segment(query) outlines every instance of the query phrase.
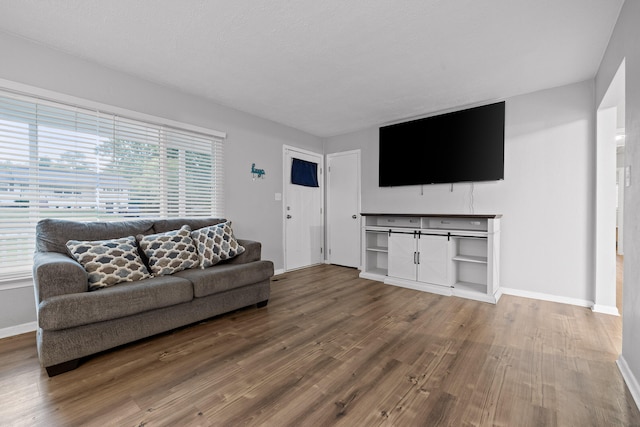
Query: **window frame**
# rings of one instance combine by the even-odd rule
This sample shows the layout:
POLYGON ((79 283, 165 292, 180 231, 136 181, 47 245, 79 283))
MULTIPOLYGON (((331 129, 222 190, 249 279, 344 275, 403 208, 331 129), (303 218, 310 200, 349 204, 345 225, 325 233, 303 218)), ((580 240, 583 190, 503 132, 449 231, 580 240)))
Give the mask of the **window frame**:
MULTIPOLYGON (((211 160, 213 167, 212 176, 215 180, 212 208, 218 216, 224 216, 224 141, 227 135, 223 132, 134 111, 67 95, 14 82, 0 79, 0 95, 16 98, 42 105, 65 109, 78 109, 84 112, 89 111, 96 114, 116 117, 159 128, 162 145, 157 146, 159 150, 167 151, 167 132, 183 132, 200 136, 211 140, 212 145, 211 154, 211 160)), ((15 271, 0 273, 0 290, 29 286, 32 278, 31 268, 18 267, 15 271)), ((160 191, 160 214, 153 217, 168 218, 188 216, 205 216, 201 214, 191 215, 186 211, 186 206, 178 206, 178 212, 171 212, 167 209, 168 201, 168 193, 160 191)), ((32 218, 37 214, 36 209, 29 208, 29 216, 34 224, 39 218, 32 218)), ((184 160, 186 151, 185 147, 178 147, 177 150, 184 160)), ((31 174, 34 163, 30 158, 28 166, 31 174)), ((182 195, 179 203, 183 203, 186 196, 182 195)), ((180 188, 184 188, 184 180, 181 179, 180 188)), ((166 162, 166 158, 160 157, 160 162, 166 162)), ((161 184, 166 187, 166 181, 161 184)), ((185 165, 179 166, 184 170, 185 165)))

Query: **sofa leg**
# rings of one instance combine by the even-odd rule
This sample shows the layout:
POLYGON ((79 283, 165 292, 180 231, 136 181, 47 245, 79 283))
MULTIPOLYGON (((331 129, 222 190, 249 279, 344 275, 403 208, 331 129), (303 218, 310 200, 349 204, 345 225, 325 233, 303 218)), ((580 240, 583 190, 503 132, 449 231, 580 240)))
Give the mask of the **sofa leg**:
POLYGON ((269 300, 268 299, 257 303, 257 307, 260 308, 266 307, 268 303, 269 300))
POLYGON ((76 369, 79 365, 81 359, 75 359, 55 365, 47 367, 46 368, 47 373, 49 377, 51 377, 76 369))

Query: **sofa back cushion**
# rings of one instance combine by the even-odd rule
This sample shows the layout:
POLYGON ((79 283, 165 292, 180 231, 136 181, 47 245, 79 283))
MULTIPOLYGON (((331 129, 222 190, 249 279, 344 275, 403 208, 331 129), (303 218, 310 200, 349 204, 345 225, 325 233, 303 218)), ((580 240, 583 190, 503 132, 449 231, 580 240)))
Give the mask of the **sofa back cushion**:
POLYGON ((66 242, 69 240, 90 241, 114 239, 129 236, 146 235, 165 232, 180 229, 184 224, 189 225, 192 230, 224 222, 226 219, 208 217, 210 218, 182 218, 160 219, 147 219, 107 222, 86 222, 56 219, 44 219, 39 221, 36 227, 36 252, 55 252, 67 254, 66 242))
POLYGON ((154 220, 139 220, 108 222, 84 222, 55 219, 44 219, 39 221, 36 227, 36 252, 55 252, 68 254, 66 242, 70 240, 87 241, 93 241, 113 239, 140 234, 144 235, 153 233, 154 220))
POLYGON ((208 226, 226 222, 226 219, 209 217, 210 218, 180 218, 158 219, 154 220, 154 228, 153 233, 162 233, 179 229, 184 225, 188 225, 193 230, 208 226))

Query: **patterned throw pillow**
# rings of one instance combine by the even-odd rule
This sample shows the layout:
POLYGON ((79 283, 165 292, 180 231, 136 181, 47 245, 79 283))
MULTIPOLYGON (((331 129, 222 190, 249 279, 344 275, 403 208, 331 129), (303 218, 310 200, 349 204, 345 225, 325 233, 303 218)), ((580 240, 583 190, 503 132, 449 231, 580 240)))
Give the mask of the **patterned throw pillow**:
POLYGON ((198 253, 190 235, 190 227, 186 225, 177 230, 151 235, 138 235, 137 237, 140 247, 146 256, 152 273, 157 276, 169 275, 182 270, 197 267, 199 263, 198 253))
POLYGON ((204 268, 212 266, 224 260, 232 258, 244 252, 245 248, 238 243, 233 234, 230 222, 226 222, 203 228, 191 232, 191 235, 197 247, 200 261, 200 267, 204 268))
POLYGON ((137 250, 136 239, 132 236, 124 238, 98 241, 83 241, 69 240, 66 244, 69 252, 85 269, 88 273, 89 290, 94 291, 120 283, 140 280, 151 277, 137 250))

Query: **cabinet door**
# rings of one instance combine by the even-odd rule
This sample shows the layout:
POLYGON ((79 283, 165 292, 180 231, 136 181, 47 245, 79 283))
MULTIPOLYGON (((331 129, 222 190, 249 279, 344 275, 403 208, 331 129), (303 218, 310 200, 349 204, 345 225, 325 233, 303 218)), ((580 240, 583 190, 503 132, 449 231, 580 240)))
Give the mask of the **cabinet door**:
POLYGON ((388 276, 410 280, 416 280, 416 266, 415 261, 416 243, 416 239, 413 234, 391 233, 388 240, 388 276))
POLYGON ((450 247, 451 243, 447 236, 439 236, 421 235, 418 241, 419 260, 418 269, 418 281, 439 285, 450 286, 452 278, 451 279, 450 264, 452 264, 450 247))

